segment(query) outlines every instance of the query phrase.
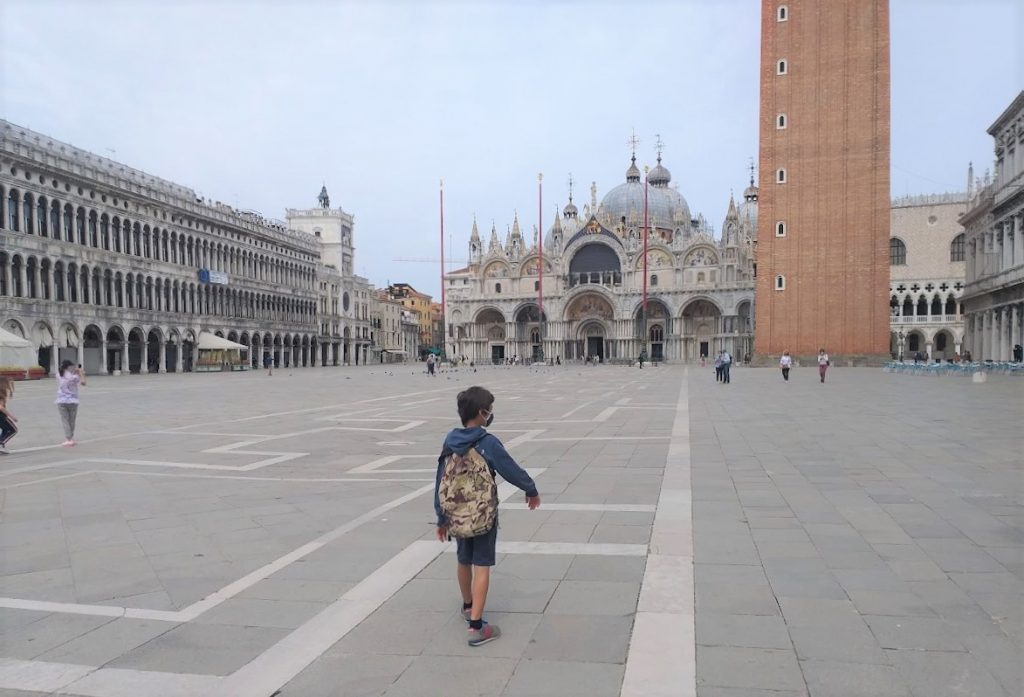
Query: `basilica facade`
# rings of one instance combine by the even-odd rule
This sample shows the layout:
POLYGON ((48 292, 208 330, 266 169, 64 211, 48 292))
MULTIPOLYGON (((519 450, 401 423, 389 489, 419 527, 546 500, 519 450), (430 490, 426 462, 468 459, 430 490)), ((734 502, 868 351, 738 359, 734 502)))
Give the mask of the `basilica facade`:
POLYGON ((645 183, 634 154, 624 181, 598 200, 596 184, 592 184, 590 202, 580 211, 571 199, 543 236, 542 250, 538 250, 536 228, 529 243, 524 237, 516 216, 503 244, 493 224, 486 246, 474 221, 469 241, 469 266, 445 275, 448 354, 483 362, 500 362, 509 358, 573 361, 589 358, 609 362, 634 361, 644 350, 652 360, 675 362, 694 361, 727 348, 738 361, 752 352, 754 281, 758 191, 752 178, 738 205, 731 197, 719 237, 702 215, 693 215, 685 199, 671 183, 671 176, 659 153, 656 166, 646 175, 647 227, 644 223, 645 183), (644 311, 644 234, 647 238, 647 307, 644 311))

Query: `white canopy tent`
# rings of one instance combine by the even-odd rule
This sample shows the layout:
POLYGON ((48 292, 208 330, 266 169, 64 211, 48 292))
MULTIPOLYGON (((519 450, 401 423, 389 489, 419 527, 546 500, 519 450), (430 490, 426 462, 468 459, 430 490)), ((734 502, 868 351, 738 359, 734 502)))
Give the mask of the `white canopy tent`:
POLYGON ((229 340, 211 333, 203 332, 198 336, 197 347, 201 350, 243 350, 248 351, 250 347, 229 340))
POLYGON ((203 372, 235 370, 245 370, 249 368, 248 354, 250 347, 229 340, 208 332, 201 332, 196 343, 199 355, 195 370, 203 372))
POLYGON ((31 342, 6 330, 0 328, 0 367, 21 368, 26 370, 37 364, 37 356, 31 342))

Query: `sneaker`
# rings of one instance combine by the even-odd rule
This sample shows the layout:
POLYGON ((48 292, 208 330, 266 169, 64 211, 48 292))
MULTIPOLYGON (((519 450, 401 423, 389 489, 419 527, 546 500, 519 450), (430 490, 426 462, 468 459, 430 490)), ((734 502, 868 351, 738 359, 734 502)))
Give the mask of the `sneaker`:
POLYGON ((471 621, 471 608, 463 608, 461 612, 462 615, 467 622, 471 621))
POLYGON ((75 445, 74 441, 69 439, 65 440, 62 444, 63 447, 70 447, 75 445))
POLYGON ((484 623, 481 629, 477 630, 470 628, 468 631, 468 645, 472 647, 477 647, 499 638, 501 634, 500 629, 494 625, 484 623))

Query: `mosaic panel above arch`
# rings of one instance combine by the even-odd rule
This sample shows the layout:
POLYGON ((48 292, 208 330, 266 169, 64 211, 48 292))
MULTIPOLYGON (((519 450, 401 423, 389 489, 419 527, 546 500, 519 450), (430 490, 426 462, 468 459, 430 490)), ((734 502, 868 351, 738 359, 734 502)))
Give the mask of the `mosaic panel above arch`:
POLYGON ((685 266, 711 266, 719 264, 718 255, 713 251, 709 249, 701 247, 693 250, 687 254, 684 263, 685 266))
POLYGON ((509 276, 509 268, 507 264, 501 261, 497 261, 489 264, 485 267, 483 276, 486 278, 505 278, 509 276))
POLYGON ((569 320, 580 320, 588 318, 599 318, 611 320, 614 316, 614 310, 610 302, 602 296, 594 293, 588 293, 579 296, 570 303, 565 314, 569 320))
MULTIPOLYGON (((658 249, 648 250, 647 257, 647 262, 648 270, 670 268, 674 265, 674 261, 672 257, 668 252, 658 249)), ((643 256, 638 254, 634 267, 638 270, 643 270, 643 256)))

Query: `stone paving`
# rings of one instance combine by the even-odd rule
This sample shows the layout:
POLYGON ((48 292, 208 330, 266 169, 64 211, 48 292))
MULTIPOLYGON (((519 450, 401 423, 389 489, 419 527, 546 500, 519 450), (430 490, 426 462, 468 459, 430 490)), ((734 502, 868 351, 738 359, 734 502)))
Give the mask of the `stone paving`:
POLYGON ((736 369, 730 386, 715 384, 711 369, 671 367, 482 368, 429 378, 411 366, 219 375, 145 376, 93 379, 83 392, 77 449, 62 449, 51 383, 20 384, 11 405, 23 428, 0 468, 0 695, 375 696, 699 695, 709 697, 1020 695, 1024 639, 1024 496, 1020 456, 1021 383, 1008 378, 978 385, 954 378, 895 376, 869 369, 834 369, 823 386, 809 368, 785 383, 774 369, 736 369), (452 549, 433 540, 431 492, 439 442, 453 423, 457 390, 480 382, 497 394, 495 431, 538 482, 543 507, 528 512, 518 491, 502 485, 501 540, 486 617, 503 628, 502 639, 474 650, 466 645, 452 549))

